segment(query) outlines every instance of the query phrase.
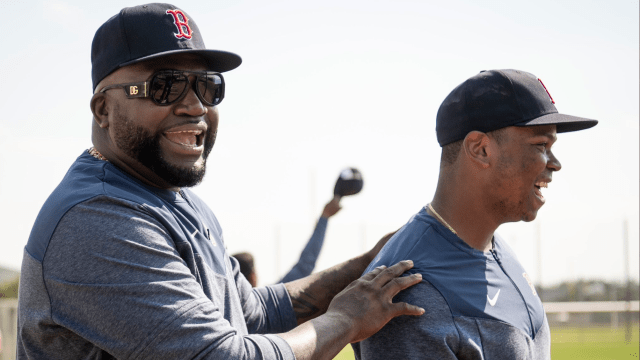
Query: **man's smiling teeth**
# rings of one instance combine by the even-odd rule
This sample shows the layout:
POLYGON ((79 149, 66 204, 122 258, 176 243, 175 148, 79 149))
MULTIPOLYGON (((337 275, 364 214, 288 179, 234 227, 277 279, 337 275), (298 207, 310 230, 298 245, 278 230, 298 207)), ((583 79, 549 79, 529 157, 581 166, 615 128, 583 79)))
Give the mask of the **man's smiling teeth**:
POLYGON ((546 182, 540 181, 542 182, 539 182, 535 183, 535 186, 537 186, 541 188, 548 188, 548 183, 546 182))
POLYGON ((198 147, 198 137, 204 132, 201 130, 186 130, 184 131, 180 131, 166 132, 165 135, 170 141, 183 145, 193 147, 198 147))

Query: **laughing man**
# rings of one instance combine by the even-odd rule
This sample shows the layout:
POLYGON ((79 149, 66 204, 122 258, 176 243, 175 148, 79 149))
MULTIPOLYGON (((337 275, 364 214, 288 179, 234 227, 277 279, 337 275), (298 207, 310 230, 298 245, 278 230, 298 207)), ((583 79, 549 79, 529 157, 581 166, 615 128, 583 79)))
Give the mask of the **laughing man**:
POLYGON ((395 301, 406 301, 426 308, 427 312, 420 318, 398 317, 372 337, 353 346, 358 359, 503 359, 550 359, 550 340, 549 329, 543 306, 529 277, 503 239, 495 231, 502 223, 533 220, 546 201, 542 193, 562 166, 551 150, 557 133, 581 130, 595 126, 598 121, 559 114, 549 93, 541 81, 530 73, 514 70, 495 70, 482 72, 459 85, 446 97, 437 114, 436 125, 437 138, 442 150, 438 184, 433 200, 427 204, 388 242, 368 268, 392 264, 398 259, 412 259, 416 265, 410 272, 422 274, 422 282, 399 294, 395 301))

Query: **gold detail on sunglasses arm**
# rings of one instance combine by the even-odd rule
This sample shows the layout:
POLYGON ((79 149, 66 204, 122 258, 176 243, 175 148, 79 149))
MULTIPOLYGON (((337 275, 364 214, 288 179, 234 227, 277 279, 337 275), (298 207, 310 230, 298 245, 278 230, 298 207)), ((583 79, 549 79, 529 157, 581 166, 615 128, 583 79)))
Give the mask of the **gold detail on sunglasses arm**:
MULTIPOLYGON (((141 98, 147 97, 147 82, 141 82, 143 83, 129 84, 123 84, 121 85, 124 90, 129 98, 138 98, 143 97, 141 98)), ((106 88, 102 90, 108 90, 109 87, 106 88)), ((116 86, 118 85, 114 85, 114 87, 116 86)))

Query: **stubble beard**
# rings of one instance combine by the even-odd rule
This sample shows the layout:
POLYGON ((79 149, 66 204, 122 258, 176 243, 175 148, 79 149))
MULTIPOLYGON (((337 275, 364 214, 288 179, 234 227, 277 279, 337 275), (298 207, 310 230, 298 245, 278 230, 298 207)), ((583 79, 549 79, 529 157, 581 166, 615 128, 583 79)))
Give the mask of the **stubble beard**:
POLYGON ((533 221, 536 217, 539 209, 535 209, 531 208, 530 195, 527 191, 527 189, 521 190, 518 181, 520 174, 516 171, 521 165, 511 159, 506 159, 501 155, 496 164, 497 174, 492 182, 494 189, 498 195, 495 200, 491 203, 490 207, 493 212, 499 218, 501 223, 517 222, 521 221, 528 222, 533 221))
POLYGON ((205 134, 204 143, 203 161, 190 168, 181 167, 172 164, 164 159, 160 145, 160 138, 162 133, 154 134, 147 130, 135 124, 135 120, 132 119, 123 114, 116 114, 117 120, 113 125, 116 145, 129 156, 148 168, 159 177, 170 185, 177 187, 191 187, 197 185, 203 180, 206 170, 206 161, 212 149, 215 142, 217 130, 209 128, 205 134))

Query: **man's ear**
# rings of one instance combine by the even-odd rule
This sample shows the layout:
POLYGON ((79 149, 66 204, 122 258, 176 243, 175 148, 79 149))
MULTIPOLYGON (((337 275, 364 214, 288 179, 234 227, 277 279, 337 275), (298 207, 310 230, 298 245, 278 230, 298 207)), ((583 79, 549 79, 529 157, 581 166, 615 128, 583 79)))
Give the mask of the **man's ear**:
POLYGON ((490 145, 491 141, 487 135, 488 134, 478 131, 470 131, 463 141, 463 146, 465 154, 470 161, 480 167, 485 169, 489 167, 491 163, 491 152, 490 145))
POLYGON ((98 92, 99 93, 95 93, 91 100, 90 104, 91 110, 93 114, 94 120, 100 128, 108 128, 109 124, 108 116, 109 114, 107 107, 107 98, 106 94, 98 92))

